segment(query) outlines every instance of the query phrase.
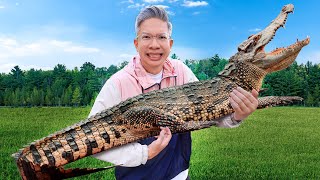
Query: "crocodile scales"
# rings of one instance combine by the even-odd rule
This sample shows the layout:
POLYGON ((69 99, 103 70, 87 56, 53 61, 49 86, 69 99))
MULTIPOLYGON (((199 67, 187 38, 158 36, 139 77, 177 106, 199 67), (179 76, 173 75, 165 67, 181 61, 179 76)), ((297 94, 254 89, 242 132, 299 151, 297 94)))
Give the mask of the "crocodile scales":
MULTIPOLYGON (((180 133, 209 127, 215 124, 218 120, 234 111, 229 102, 229 95, 235 87, 239 86, 249 91, 253 89, 259 89, 266 74, 286 68, 293 62, 302 48, 310 42, 309 37, 301 41, 299 41, 285 48, 279 48, 269 53, 264 52, 264 48, 272 39, 278 29, 284 25, 288 14, 293 12, 293 5, 290 4, 283 7, 279 15, 264 30, 250 37, 239 45, 237 53, 231 57, 224 70, 219 73, 218 77, 210 80, 190 83, 180 86, 172 87, 143 94, 128 99, 87 119, 37 141, 32 143, 13 155, 15 158, 22 179, 60 179, 78 176, 109 168, 83 169, 63 169, 63 165, 70 163, 79 159, 111 148, 150 137, 158 135, 160 131, 160 126, 168 126, 173 133, 180 133)), ((258 108, 263 108, 268 106, 283 105, 291 103, 292 101, 303 100, 299 97, 273 97, 260 97, 258 108)))

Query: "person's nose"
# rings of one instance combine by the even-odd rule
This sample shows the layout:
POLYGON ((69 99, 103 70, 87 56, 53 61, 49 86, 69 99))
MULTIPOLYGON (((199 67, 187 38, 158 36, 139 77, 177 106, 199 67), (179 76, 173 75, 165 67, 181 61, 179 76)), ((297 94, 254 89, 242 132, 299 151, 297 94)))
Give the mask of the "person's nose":
POLYGON ((149 47, 153 49, 161 48, 160 47, 160 45, 156 37, 152 37, 151 42, 149 47))

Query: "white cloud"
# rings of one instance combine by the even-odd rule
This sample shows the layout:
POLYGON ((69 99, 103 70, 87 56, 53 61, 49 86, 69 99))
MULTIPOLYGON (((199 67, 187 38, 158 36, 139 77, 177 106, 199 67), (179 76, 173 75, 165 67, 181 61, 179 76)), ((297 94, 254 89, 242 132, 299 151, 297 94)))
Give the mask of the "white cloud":
POLYGON ((78 53, 96 53, 101 51, 97 48, 90 48, 82 46, 72 46, 64 49, 65 52, 78 53))
POLYGON ((95 53, 100 52, 100 49, 97 48, 87 47, 80 45, 75 45, 70 41, 63 41, 53 40, 48 43, 50 44, 57 47, 61 48, 64 52, 79 53, 95 53))
POLYGON ((0 73, 9 73, 13 67, 17 65, 18 64, 10 63, 1 63, 1 60, 0 62, 1 66, 0 67, 0 73))
POLYGON ((133 4, 135 2, 133 0, 129 0, 127 1, 123 1, 120 3, 128 3, 133 4))
POLYGON ((85 46, 85 45, 69 41, 52 40, 44 39, 37 40, 31 41, 25 41, 19 40, 15 38, 9 37, 0 37, 0 72, 9 72, 15 65, 19 65, 25 69, 36 68, 48 69, 49 66, 55 65, 57 60, 62 59, 66 61, 70 61, 72 59, 78 59, 86 57, 91 58, 89 57, 99 56, 102 50, 100 48, 92 47, 85 46))
POLYGON ((209 4, 205 1, 191 1, 185 0, 183 4, 182 5, 182 6, 189 7, 195 7, 202 6, 206 6, 209 4))
POLYGON ((143 0, 143 2, 150 3, 154 3, 163 2, 165 0, 143 0))
POLYGON ((259 28, 253 28, 255 29, 250 29, 249 32, 257 32, 262 30, 259 28))
POLYGON ((15 39, 11 38, 0 38, 0 58, 4 58, 2 59, 14 57, 28 56, 34 54, 41 54, 45 53, 45 49, 43 48, 44 44, 41 44, 43 43, 39 41, 37 42, 27 43, 23 43, 19 42, 15 39))
POLYGON ((169 7, 170 6, 162 5, 155 5, 164 9, 168 9, 169 7))
POLYGON ((4 9, 6 7, 4 6, 0 6, 0 9, 4 9))
POLYGON ((0 58, 25 57, 23 56, 38 56, 40 55, 49 54, 53 52, 61 51, 71 53, 76 53, 80 54, 87 53, 96 53, 100 52, 100 49, 77 44, 70 41, 48 40, 46 39, 33 41, 31 42, 24 42, 11 38, 0 38, 0 58))
POLYGON ((121 54, 118 56, 119 58, 127 60, 127 61, 132 58, 135 54, 129 54, 123 53, 125 54, 121 54))
POLYGON ((167 14, 173 16, 175 15, 175 13, 171 11, 168 11, 167 9, 167 14))
POLYGON ((173 3, 179 1, 177 0, 168 0, 169 3, 173 3))
POLYGON ((132 5, 127 6, 129 7, 127 8, 132 8, 139 9, 144 7, 146 5, 144 4, 136 3, 132 5))
POLYGON ((15 39, 7 38, 0 38, 0 46, 6 47, 11 46, 16 46, 17 45, 17 41, 15 39))
POLYGON ((52 69, 58 64, 64 64, 68 69, 72 69, 75 67, 79 67, 84 63, 89 61, 98 67, 107 67, 113 64, 117 65, 124 61, 129 61, 136 51, 131 41, 129 42, 125 42, 115 41, 109 38, 107 39, 100 39, 99 41, 95 41, 93 46, 89 46, 85 44, 74 41, 66 41, 57 39, 41 38, 32 41, 28 40, 24 40, 24 37, 10 37, 2 35, 0 37, 0 72, 8 73, 14 66, 18 65, 21 69, 26 70, 31 68, 47 70, 52 69))

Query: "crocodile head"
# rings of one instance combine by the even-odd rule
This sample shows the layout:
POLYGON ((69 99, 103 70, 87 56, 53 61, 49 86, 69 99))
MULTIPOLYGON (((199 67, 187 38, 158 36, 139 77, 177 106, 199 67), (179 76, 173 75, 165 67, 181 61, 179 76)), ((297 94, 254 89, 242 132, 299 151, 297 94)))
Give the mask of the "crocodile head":
POLYGON ((272 40, 276 32, 280 27, 284 27, 287 17, 289 13, 293 12, 294 6, 291 4, 287 4, 289 5, 284 6, 281 11, 277 18, 272 21, 269 26, 268 26, 263 30, 255 35, 249 36, 249 38, 239 45, 237 54, 236 54, 230 58, 230 62, 241 61, 247 63, 251 63, 267 72, 268 73, 281 70, 287 68, 296 58, 298 54, 303 47, 308 44, 310 40, 308 36, 305 40, 298 41, 288 47, 278 48, 270 52, 265 52, 264 49, 267 44, 272 40))

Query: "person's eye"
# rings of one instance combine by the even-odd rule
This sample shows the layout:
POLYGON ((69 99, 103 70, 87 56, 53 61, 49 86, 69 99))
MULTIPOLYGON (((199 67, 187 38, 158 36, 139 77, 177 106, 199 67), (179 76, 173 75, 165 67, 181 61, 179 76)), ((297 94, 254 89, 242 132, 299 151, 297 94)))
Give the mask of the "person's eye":
POLYGON ((144 40, 148 40, 151 39, 151 36, 149 35, 143 35, 140 37, 144 40))
POLYGON ((161 40, 167 40, 169 38, 165 35, 160 35, 157 37, 161 40))

